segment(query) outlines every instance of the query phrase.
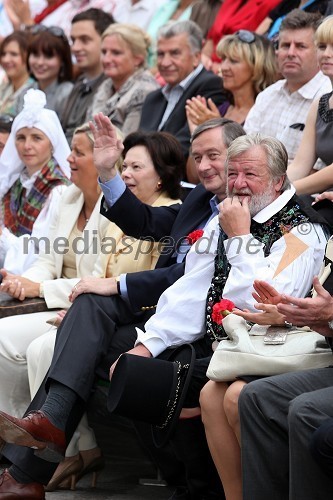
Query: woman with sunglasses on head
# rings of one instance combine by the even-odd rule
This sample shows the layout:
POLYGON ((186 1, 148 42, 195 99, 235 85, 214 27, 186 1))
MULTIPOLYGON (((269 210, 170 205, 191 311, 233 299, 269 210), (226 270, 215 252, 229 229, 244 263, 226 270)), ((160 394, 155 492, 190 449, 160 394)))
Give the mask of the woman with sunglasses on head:
MULTIPOLYGON (((234 34, 225 36, 218 44, 217 51, 222 60, 220 73, 221 73, 224 90, 228 91, 229 97, 221 106, 217 107, 212 100, 198 95, 186 101, 186 111, 189 128, 192 134, 196 126, 210 119, 222 116, 238 123, 243 124, 249 111, 254 104, 257 94, 276 81, 276 70, 274 49, 271 43, 263 37, 246 30, 240 30, 234 34)), ((190 181, 195 183, 199 182, 196 170, 190 157, 187 164, 187 175, 190 181)))
MULTIPOLYGON (((306 121, 302 139, 293 161, 289 166, 287 172, 289 178, 293 183, 296 189, 297 194, 302 195, 310 195, 333 189, 333 154, 332 145, 333 123, 333 91, 312 102, 306 121), (320 165, 316 162, 320 159, 320 165)), ((324 19, 315 32, 315 42, 317 50, 317 57, 319 68, 324 75, 328 76, 333 86, 333 16, 329 16, 324 19)))
MULTIPOLYGON (((28 66, 31 73, 36 81, 31 84, 30 88, 42 90, 45 93, 47 102, 47 108, 55 111, 60 117, 62 113, 67 99, 73 87, 72 79, 73 75, 71 53, 68 40, 61 28, 55 26, 47 27, 40 25, 36 25, 29 31, 32 37, 28 52, 28 66)), ((19 110, 23 103, 23 97, 18 102, 19 110)))
POLYGON ((69 147, 58 118, 54 111, 45 109, 45 94, 38 90, 29 89, 25 96, 25 104, 23 110, 17 116, 13 122, 10 136, 7 141, 0 159, 0 268, 4 265, 12 272, 19 273, 36 258, 36 250, 34 239, 30 240, 30 236, 37 238, 48 235, 49 219, 59 203, 59 198, 69 182, 69 176, 70 172, 67 157, 69 153, 69 147))
POLYGON ((276 81, 276 71, 274 50, 272 44, 263 37, 246 30, 241 30, 234 34, 226 36, 220 41, 217 47, 217 53, 222 59, 220 71, 223 83, 223 88, 229 92, 229 100, 217 108, 210 98, 207 103, 205 98, 198 96, 187 101, 186 110, 191 130, 196 126, 212 118, 224 117, 243 124, 249 111, 254 104, 256 96, 268 86, 276 81))
POLYGON ((27 34, 23 32, 17 31, 4 38, 0 46, 0 63, 6 74, 6 80, 0 86, 0 113, 17 115, 17 102, 19 98, 33 82, 33 78, 29 76, 27 64, 27 58, 29 39, 27 34))

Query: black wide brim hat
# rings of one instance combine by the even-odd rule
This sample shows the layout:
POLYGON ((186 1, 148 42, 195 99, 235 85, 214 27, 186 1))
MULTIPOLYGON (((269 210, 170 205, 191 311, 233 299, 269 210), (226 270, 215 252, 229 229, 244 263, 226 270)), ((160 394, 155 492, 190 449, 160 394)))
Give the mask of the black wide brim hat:
POLYGON ((154 443, 159 448, 166 444, 175 429, 189 385, 194 366, 195 352, 191 344, 185 344, 174 349, 170 349, 167 357, 163 359, 155 358, 149 358, 125 353, 119 359, 114 370, 109 388, 107 406, 109 411, 128 418, 146 422, 151 424, 154 443))

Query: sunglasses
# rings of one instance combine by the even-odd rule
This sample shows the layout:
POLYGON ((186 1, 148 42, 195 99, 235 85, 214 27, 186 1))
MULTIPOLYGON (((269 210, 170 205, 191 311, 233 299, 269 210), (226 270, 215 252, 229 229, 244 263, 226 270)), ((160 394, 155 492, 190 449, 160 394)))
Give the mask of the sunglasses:
POLYGON ((250 44, 254 42, 256 38, 255 34, 253 32, 246 30, 240 30, 235 33, 235 35, 240 41, 250 44))
POLYGON ((57 26, 46 26, 42 24, 37 24, 32 26, 29 30, 32 35, 36 35, 43 32, 48 32, 53 35, 66 41, 68 41, 67 37, 64 32, 63 29, 57 26))

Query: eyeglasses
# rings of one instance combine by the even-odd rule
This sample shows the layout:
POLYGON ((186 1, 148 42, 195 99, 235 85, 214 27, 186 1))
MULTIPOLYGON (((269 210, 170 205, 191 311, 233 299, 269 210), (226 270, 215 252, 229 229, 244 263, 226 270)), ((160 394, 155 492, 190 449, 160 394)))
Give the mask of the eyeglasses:
POLYGON ((254 33, 250 31, 246 30, 240 30, 235 33, 235 35, 239 40, 245 43, 251 44, 252 43, 256 40, 256 37, 254 33))
POLYGON ((46 26, 42 24, 37 24, 32 26, 29 30, 32 35, 36 35, 43 32, 48 32, 57 37, 61 38, 66 41, 68 41, 67 37, 64 32, 63 29, 57 26, 46 26))

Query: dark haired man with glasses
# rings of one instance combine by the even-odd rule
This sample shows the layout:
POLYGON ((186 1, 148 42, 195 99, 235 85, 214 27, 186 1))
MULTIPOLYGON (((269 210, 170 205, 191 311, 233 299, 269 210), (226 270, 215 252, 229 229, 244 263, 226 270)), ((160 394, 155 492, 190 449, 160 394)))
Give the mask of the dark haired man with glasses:
POLYGON ((247 116, 244 127, 247 133, 259 132, 279 139, 287 149, 289 162, 293 160, 301 140, 306 118, 313 99, 331 91, 331 85, 329 79, 321 73, 318 69, 314 39, 314 34, 321 19, 320 15, 305 12, 299 9, 295 9, 287 15, 281 24, 277 52, 277 61, 278 69, 284 78, 271 85, 259 94, 254 105, 247 116))

